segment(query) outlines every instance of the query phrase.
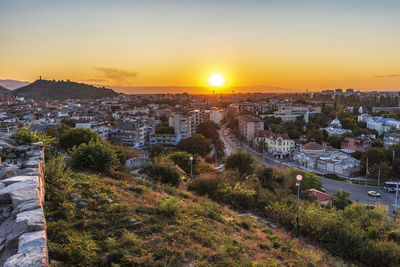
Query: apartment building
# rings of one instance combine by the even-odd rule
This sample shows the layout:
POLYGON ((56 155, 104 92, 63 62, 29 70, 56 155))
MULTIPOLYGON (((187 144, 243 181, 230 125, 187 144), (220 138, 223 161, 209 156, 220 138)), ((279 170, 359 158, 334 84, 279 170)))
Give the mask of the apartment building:
POLYGON ((400 142, 400 130, 394 130, 396 131, 391 131, 384 134, 383 144, 385 148, 390 147, 392 145, 399 144, 400 142))
POLYGON ((264 121, 260 119, 256 116, 248 114, 243 114, 245 115, 239 115, 238 117, 239 127, 239 131, 246 141, 251 142, 253 142, 255 135, 256 132, 264 130, 264 121))

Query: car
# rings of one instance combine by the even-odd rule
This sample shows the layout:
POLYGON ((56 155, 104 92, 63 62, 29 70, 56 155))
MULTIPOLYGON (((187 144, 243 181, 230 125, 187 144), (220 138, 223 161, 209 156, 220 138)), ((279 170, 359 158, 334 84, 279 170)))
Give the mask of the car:
POLYGON ((375 191, 368 191, 368 195, 374 197, 380 197, 381 195, 381 194, 375 191))

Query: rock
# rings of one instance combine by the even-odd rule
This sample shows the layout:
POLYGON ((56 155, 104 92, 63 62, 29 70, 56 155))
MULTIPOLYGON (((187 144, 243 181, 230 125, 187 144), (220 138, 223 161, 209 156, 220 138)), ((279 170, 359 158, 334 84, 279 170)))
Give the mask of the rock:
POLYGON ((36 181, 38 184, 39 180, 38 176, 13 176, 15 177, 8 178, 1 181, 3 183, 8 186, 9 185, 18 182, 36 181))
POLYGON ((113 203, 113 200, 109 198, 108 197, 107 201, 109 204, 113 203))
POLYGON ((26 250, 21 253, 16 254, 8 258, 4 264, 3 267, 33 267, 31 266, 39 267, 43 267, 48 266, 47 252, 47 248, 43 246, 41 247, 35 247, 31 249, 27 250, 26 250))
POLYGON ((20 213, 24 211, 34 210, 40 208, 42 208, 41 204, 39 199, 35 199, 31 200, 23 202, 16 207, 14 205, 14 211, 13 209, 12 214, 15 218, 16 214, 20 213))
POLYGON ((19 153, 23 153, 29 150, 29 147, 25 145, 22 145, 15 147, 14 150, 19 153))
POLYGON ((80 201, 79 204, 82 206, 87 206, 88 204, 88 203, 84 201, 80 201))
POLYGON ((10 195, 12 202, 14 208, 17 208, 21 203, 29 201, 39 202, 39 193, 38 189, 30 189, 26 190, 20 190, 11 192, 10 195))
POLYGON ((16 141, 12 138, 11 137, 10 135, 6 136, 0 136, 0 140, 1 140, 10 144, 14 146, 17 146, 18 145, 16 141))
POLYGON ((94 198, 98 198, 98 195, 97 194, 93 194, 92 197, 94 198))
POLYGON ((11 184, 5 187, 0 189, 0 203, 10 203, 11 199, 10 197, 10 193, 16 191, 31 189, 38 189, 39 187, 39 185, 37 181, 30 180, 30 181, 23 182, 19 182, 11 184))
POLYGON ((14 149, 15 147, 16 146, 12 144, 3 140, 0 140, 0 146, 3 150, 6 149, 14 149))
POLYGON ((34 175, 37 175, 38 173, 38 168, 24 168, 26 169, 18 170, 17 171, 17 175, 21 176, 22 175, 27 175, 29 173, 34 173, 34 175))
POLYGON ((4 164, 4 165, 0 167, 0 179, 4 179, 12 177, 17 175, 18 167, 16 165, 12 164, 4 164))
POLYGON ((32 150, 33 149, 43 149, 43 142, 34 142, 36 143, 31 143, 30 145, 32 150))
POLYGON ((71 200, 76 202, 77 201, 81 200, 82 198, 79 194, 75 193, 72 193, 71 196, 71 200))
POLYGON ((32 249, 36 247, 45 246, 46 244, 46 234, 44 230, 39 231, 31 232, 23 234, 19 237, 18 248, 18 253, 24 252, 24 251, 32 249))
POLYGON ((5 204, 1 205, 0 206, 0 220, 2 221, 11 216, 12 206, 8 205, 10 204, 3 205, 5 204))
POLYGON ((30 150, 26 152, 25 155, 27 157, 42 157, 43 155, 43 151, 41 150, 30 150))
POLYGON ((18 237, 22 234, 29 232, 37 231, 45 229, 45 219, 43 211, 41 208, 33 210, 25 211, 20 213, 16 215, 15 225, 12 230, 7 236, 7 241, 6 246, 10 248, 16 247, 18 243, 18 237))
POLYGON ((32 158, 28 160, 23 162, 22 164, 23 168, 34 168, 39 166, 39 161, 41 160, 36 158, 32 158))

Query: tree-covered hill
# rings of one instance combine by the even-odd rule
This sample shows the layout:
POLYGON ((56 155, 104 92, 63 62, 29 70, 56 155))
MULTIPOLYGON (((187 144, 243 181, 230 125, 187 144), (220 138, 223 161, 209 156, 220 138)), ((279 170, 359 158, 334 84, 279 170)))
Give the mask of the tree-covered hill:
POLYGON ((96 87, 94 86, 82 83, 78 83, 69 81, 64 81, 36 80, 36 81, 26 86, 17 89, 11 92, 14 95, 22 96, 26 98, 31 98, 37 100, 53 100, 76 99, 95 99, 100 98, 117 96, 119 94, 112 90, 112 89, 96 87))

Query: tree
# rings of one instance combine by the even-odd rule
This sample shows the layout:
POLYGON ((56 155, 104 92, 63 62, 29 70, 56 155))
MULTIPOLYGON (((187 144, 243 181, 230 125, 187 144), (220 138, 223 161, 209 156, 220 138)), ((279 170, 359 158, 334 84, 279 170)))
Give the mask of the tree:
MULTIPOLYGON (((191 174, 191 165, 190 158, 192 155, 186 152, 175 152, 170 155, 169 154, 170 159, 189 175, 191 174)), ((193 164, 193 171, 196 160, 194 157, 192 164, 193 164)))
POLYGON ((163 162, 157 162, 151 165, 150 166, 148 170, 149 174, 151 178, 162 183, 170 184, 174 186, 178 186, 181 182, 182 181, 181 176, 178 169, 171 162, 165 161, 161 161, 163 162))
POLYGON ((253 158, 251 154, 244 152, 240 151, 232 155, 228 156, 225 162, 225 168, 228 169, 238 169, 239 173, 242 175, 246 174, 250 174, 253 172, 254 168, 254 162, 253 158))
POLYGON ((349 197, 350 195, 350 193, 348 191, 344 190, 338 190, 334 195, 335 197, 332 202, 333 206, 337 208, 342 210, 349 205, 351 205, 352 202, 349 197))
POLYGON ((115 150, 112 145, 107 142, 103 142, 97 139, 97 140, 91 139, 88 144, 83 143, 78 146, 74 146, 72 150, 71 155, 72 160, 71 163, 73 168, 80 169, 89 169, 97 171, 107 171, 111 169, 116 169, 121 163, 115 150))
POLYGON ((261 153, 264 151, 268 151, 268 145, 264 140, 260 140, 260 142, 258 144, 257 151, 261 153))
POLYGON ((300 185, 300 189, 302 192, 307 190, 310 189, 314 189, 321 190, 322 186, 322 182, 318 179, 314 173, 310 172, 303 171, 298 169, 289 169, 288 174, 289 182, 289 186, 292 190, 294 194, 297 190, 296 181, 297 183, 296 176, 300 174, 303 177, 300 185))
POLYGON ((155 129, 155 133, 158 134, 174 134, 175 132, 173 127, 170 127, 166 125, 165 125, 160 124, 156 125, 155 129))
POLYGON ((344 137, 340 135, 331 135, 327 138, 327 142, 329 142, 332 147, 339 149, 341 148, 341 143, 344 139, 344 137))
POLYGON ((211 145, 210 143, 203 135, 199 134, 195 134, 190 137, 186 139, 182 139, 177 145, 177 148, 182 151, 185 151, 191 154, 197 154, 202 155, 210 153, 211 149, 211 145))
POLYGON ((275 191, 276 187, 279 185, 283 184, 284 180, 279 176, 277 176, 274 172, 273 168, 263 166, 258 168, 257 169, 255 173, 259 180, 262 186, 272 191, 275 191))
POLYGON ((356 121, 354 119, 347 117, 341 120, 342 127, 345 129, 354 129, 357 125, 356 121))
POLYGON ((323 140, 323 135, 322 131, 315 128, 314 128, 307 131, 307 139, 310 141, 314 141, 321 144, 323 140))
POLYGON ((373 147, 362 155, 360 163, 360 167, 363 174, 364 173, 366 172, 366 163, 368 157, 368 160, 369 168, 374 165, 384 161, 386 160, 387 152, 382 148, 373 147))
POLYGON ((295 129, 292 129, 287 132, 287 133, 290 139, 297 139, 301 136, 301 132, 299 132, 299 131, 295 129))
POLYGON ((197 128, 197 133, 202 134, 205 138, 209 139, 213 139, 218 138, 218 134, 217 130, 219 129, 218 125, 214 122, 210 120, 207 120, 202 123, 199 124, 197 128))
POLYGON ((100 137, 95 133, 89 129, 76 128, 72 128, 61 135, 59 141, 59 145, 62 149, 66 150, 71 149, 75 146, 78 146, 83 143, 88 144, 91 140, 98 141, 100 140, 100 137))

